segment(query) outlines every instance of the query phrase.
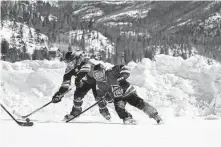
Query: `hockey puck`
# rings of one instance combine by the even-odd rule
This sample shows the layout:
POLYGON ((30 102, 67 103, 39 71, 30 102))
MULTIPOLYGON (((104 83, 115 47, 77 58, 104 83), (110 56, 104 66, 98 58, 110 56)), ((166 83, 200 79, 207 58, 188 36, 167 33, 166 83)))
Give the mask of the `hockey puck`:
POLYGON ((26 118, 26 122, 30 122, 30 119, 28 118, 26 118))

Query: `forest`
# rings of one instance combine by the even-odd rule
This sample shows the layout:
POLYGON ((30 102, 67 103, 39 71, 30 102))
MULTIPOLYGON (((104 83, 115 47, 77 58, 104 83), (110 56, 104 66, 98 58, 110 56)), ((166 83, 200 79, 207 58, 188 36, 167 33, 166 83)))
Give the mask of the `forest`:
MULTIPOLYGON (((28 27, 28 43, 44 45, 41 47, 43 54, 43 58, 47 58, 47 49, 55 43, 60 44, 66 44, 66 46, 79 49, 85 51, 87 47, 86 42, 89 37, 93 37, 93 40, 100 40, 99 35, 90 36, 90 32, 94 31, 98 32, 110 40, 110 44, 114 47, 114 52, 107 56, 108 52, 106 47, 103 47, 98 56, 103 60, 117 63, 127 63, 131 61, 139 62, 144 58, 149 58, 153 61, 156 54, 164 54, 174 56, 179 56, 186 59, 196 53, 216 60, 221 61, 221 17, 218 17, 218 21, 208 21, 210 17, 216 15, 220 16, 221 12, 220 8, 221 4, 217 3, 205 13, 201 12, 203 7, 210 5, 210 2, 199 2, 192 4, 188 2, 135 2, 124 3, 117 5, 99 2, 75 1, 58 1, 55 5, 49 1, 1 1, 1 27, 4 28, 4 22, 8 20, 12 22, 11 30, 18 33, 11 36, 9 41, 1 36, 1 49, 2 59, 4 60, 5 56, 16 56, 14 61, 29 59, 33 59, 33 55, 27 55, 27 49, 29 48, 24 40, 24 25, 28 27), (127 15, 114 20, 104 19, 110 15, 122 14, 124 10, 132 10, 135 8, 140 11, 146 9, 152 8, 146 17, 131 17, 127 15), (184 19, 191 18, 193 21, 187 25, 178 25, 173 19, 184 19), (80 39, 76 39, 77 37, 71 39, 67 32, 81 30, 82 32, 80 39), (83 19, 87 14, 92 13, 102 10, 103 15, 83 19), (41 34, 47 35, 47 39, 41 37, 41 34), (35 31, 31 31, 33 27, 35 31), (213 27, 210 27, 212 22, 213 27), (13 52, 13 55, 9 54, 13 52), (89 34, 89 36, 84 36, 89 34)), ((90 47, 89 53, 94 53, 94 49, 90 47)), ((67 49, 60 48, 64 55, 67 49)))

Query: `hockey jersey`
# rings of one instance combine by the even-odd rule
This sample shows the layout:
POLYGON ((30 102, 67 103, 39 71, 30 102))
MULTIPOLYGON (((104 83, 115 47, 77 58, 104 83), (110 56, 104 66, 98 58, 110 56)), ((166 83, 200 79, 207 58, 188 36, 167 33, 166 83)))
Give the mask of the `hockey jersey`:
POLYGON ((97 93, 98 97, 104 97, 104 95, 107 99, 112 100, 113 98, 117 98, 124 97, 133 92, 135 92, 135 91, 134 87, 130 85, 130 84, 126 79, 122 77, 122 73, 130 73, 129 69, 126 66, 122 65, 117 65, 113 67, 105 72, 105 77, 107 78, 103 81, 97 81, 96 79, 96 83, 97 93))
POLYGON ((75 84, 76 84, 82 80, 83 80, 88 83, 92 84, 96 81, 91 77, 86 75, 91 72, 91 67, 90 63, 86 62, 81 59, 76 58, 76 59, 69 63, 68 64, 63 77, 63 80, 58 92, 56 93, 61 94, 62 94, 70 88, 72 76, 75 76, 75 84), (83 78, 85 79, 82 79, 83 78))

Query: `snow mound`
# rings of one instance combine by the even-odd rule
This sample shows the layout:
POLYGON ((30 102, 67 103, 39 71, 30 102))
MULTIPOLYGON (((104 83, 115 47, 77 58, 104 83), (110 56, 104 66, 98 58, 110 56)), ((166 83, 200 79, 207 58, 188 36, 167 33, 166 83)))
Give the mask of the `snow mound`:
POLYGON ((131 61, 128 65, 131 69, 131 75, 129 79, 130 82, 138 87, 138 93, 147 100, 155 106, 162 108, 162 112, 166 112, 172 108, 172 111, 175 116, 200 116, 208 114, 208 110, 209 104, 216 98, 216 108, 221 107, 220 103, 221 99, 221 65, 215 61, 212 65, 208 65, 206 58, 199 56, 194 56, 186 60, 179 57, 174 57, 163 55, 156 55, 156 62, 152 62, 148 59, 143 59, 142 62, 137 64, 131 61))
MULTIPOLYGON (((220 63, 215 62, 211 65, 207 65, 207 61, 204 57, 196 56, 192 57, 186 60, 178 57, 174 57, 163 55, 156 55, 156 61, 152 61, 148 59, 144 59, 139 63, 130 62, 128 65, 131 70, 131 75, 128 80, 135 86, 139 95, 152 105, 156 107, 164 119, 173 118, 177 116, 193 117, 204 116, 211 114, 207 111, 209 104, 215 100, 215 108, 221 108, 221 67, 220 63)), ((25 61, 12 63, 0 61, 1 69, 1 102, 12 111, 25 115, 39 107, 50 101, 54 93, 57 91, 61 84, 63 75, 67 64, 57 61, 25 61)), ((73 101, 73 95, 75 88, 73 79, 72 81, 72 90, 67 94, 66 94, 61 103, 51 105, 37 113, 32 117, 33 119, 54 120, 61 120, 65 114, 69 113, 71 109, 73 101)), ((99 113, 98 108, 91 109, 80 118, 93 119, 93 117, 99 118, 103 120, 103 117, 99 113)), ((134 115, 135 119, 146 120, 144 119, 150 120, 142 112, 130 106, 127 106, 129 111, 134 115)), ((84 99, 83 109, 93 104, 95 101, 91 92, 89 92, 84 99)), ((112 103, 108 106, 114 119, 119 120, 112 103)), ((90 60, 96 64, 100 63, 110 69, 113 65, 106 63, 90 60)))
POLYGON ((58 61, 31 61, 27 60, 21 62, 11 63, 3 61, 0 62, 1 64, 1 97, 4 104, 5 104, 13 110, 17 112, 29 112, 33 109, 38 105, 40 105, 46 100, 53 95, 53 93, 57 90, 59 86, 62 81, 62 76, 61 76, 64 72, 66 65, 58 61))

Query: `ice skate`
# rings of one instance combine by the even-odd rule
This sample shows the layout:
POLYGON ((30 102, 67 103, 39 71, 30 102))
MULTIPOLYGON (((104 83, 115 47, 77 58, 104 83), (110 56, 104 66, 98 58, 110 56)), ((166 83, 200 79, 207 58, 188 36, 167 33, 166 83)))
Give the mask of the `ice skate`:
POLYGON ((111 116, 107 108, 102 108, 104 109, 99 109, 100 114, 107 120, 110 120, 111 118, 111 116))
POLYGON ((111 115, 108 115, 104 116, 105 119, 109 121, 111 120, 111 115))
POLYGON ((124 124, 134 124, 135 125, 136 124, 136 120, 135 120, 132 118, 125 118, 123 121, 124 124))
POLYGON ((156 115, 152 118, 155 119, 158 124, 163 124, 163 121, 161 117, 157 114, 158 115, 156 115))
POLYGON ((70 120, 71 119, 77 116, 78 118, 78 115, 82 112, 82 108, 77 108, 73 107, 71 113, 64 116, 64 121, 70 120))
POLYGON ((65 115, 63 121, 66 121, 71 119, 74 118, 74 115, 70 114, 66 114, 68 115, 65 115))

